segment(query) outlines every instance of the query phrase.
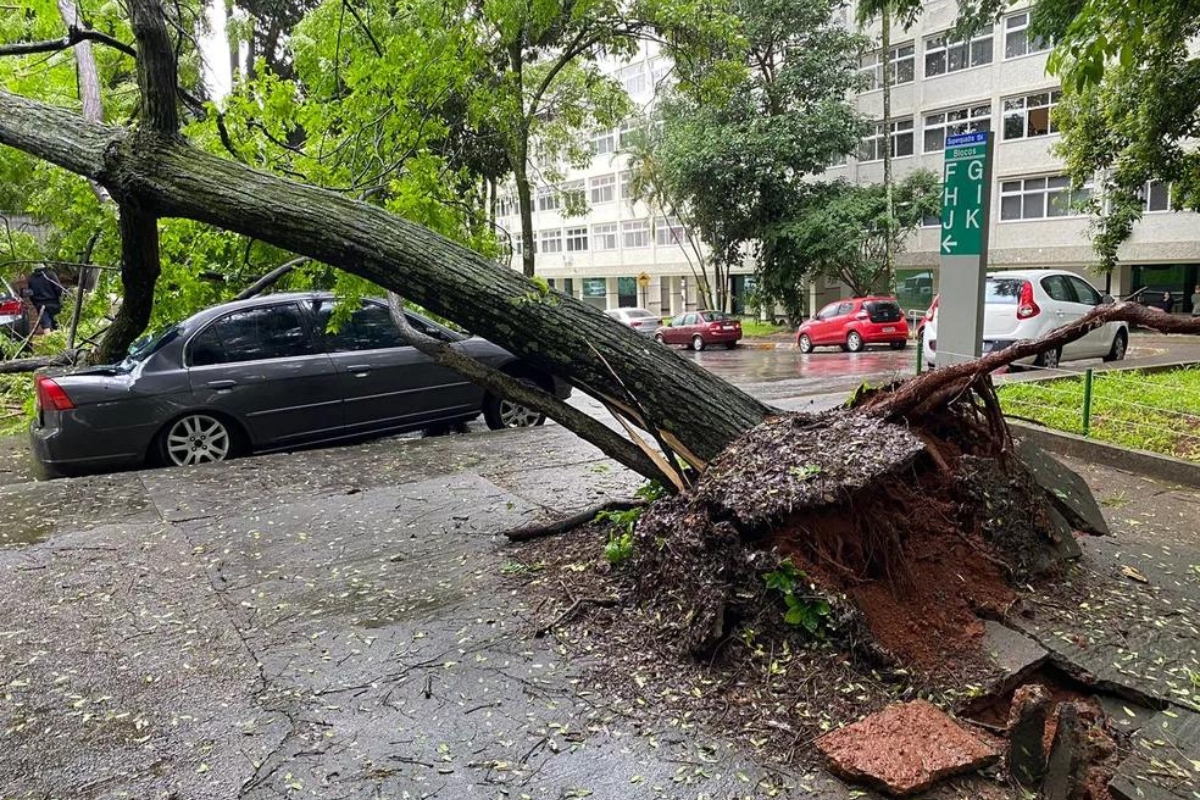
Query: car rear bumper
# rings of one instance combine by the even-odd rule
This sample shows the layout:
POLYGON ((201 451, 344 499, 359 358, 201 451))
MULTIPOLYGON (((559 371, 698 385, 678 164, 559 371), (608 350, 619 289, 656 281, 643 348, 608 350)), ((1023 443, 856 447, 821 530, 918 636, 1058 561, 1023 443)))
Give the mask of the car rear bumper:
POLYGON ((44 427, 35 422, 29 428, 29 440, 36 473, 40 479, 48 479, 70 476, 105 470, 141 466, 144 460, 143 452, 103 455, 78 455, 71 436, 61 427, 56 428, 44 427))
POLYGON ((862 326, 859 330, 865 344, 872 344, 891 343, 901 341, 907 341, 909 337, 908 327, 904 319, 893 323, 879 323, 862 326))
POLYGON ((731 331, 706 331, 701 334, 702 339, 707 343, 711 342, 720 343, 735 342, 741 340, 743 333, 739 330, 731 331))

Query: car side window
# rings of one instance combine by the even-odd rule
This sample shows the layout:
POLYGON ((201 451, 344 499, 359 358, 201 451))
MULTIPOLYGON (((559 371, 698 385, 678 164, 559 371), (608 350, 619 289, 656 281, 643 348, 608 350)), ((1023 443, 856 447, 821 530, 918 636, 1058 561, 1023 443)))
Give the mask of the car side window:
POLYGON ((1097 290, 1084 280, 1075 276, 1068 277, 1068 279, 1073 287, 1079 302, 1085 304, 1095 306, 1100 304, 1102 299, 1100 294, 1097 290))
POLYGON ((670 327, 676 327, 681 326, 685 324, 685 314, 680 314, 671 320, 670 327))
POLYGON ((697 324, 697 314, 693 313, 685 315, 683 325, 693 325, 697 324))
POLYGON ((191 346, 191 366, 200 366, 312 355, 316 350, 297 305, 289 304, 248 309, 230 314, 218 320, 196 337, 191 346))
POLYGON ((834 303, 826 306, 818 313, 816 319, 821 320, 827 320, 836 315, 838 304, 834 303))
POLYGON ((853 309, 854 304, 849 302, 839 304, 837 311, 837 316, 843 316, 851 313, 853 309))
POLYGON ((1051 275, 1042 279, 1041 283, 1043 288, 1053 300, 1061 302, 1069 302, 1073 303, 1078 302, 1075 293, 1066 277, 1061 275, 1051 275))
POLYGON ((322 299, 314 302, 315 328, 322 333, 328 352, 350 352, 402 347, 407 345, 392 321, 387 308, 377 304, 365 302, 334 330, 329 327, 335 304, 332 300, 322 299))

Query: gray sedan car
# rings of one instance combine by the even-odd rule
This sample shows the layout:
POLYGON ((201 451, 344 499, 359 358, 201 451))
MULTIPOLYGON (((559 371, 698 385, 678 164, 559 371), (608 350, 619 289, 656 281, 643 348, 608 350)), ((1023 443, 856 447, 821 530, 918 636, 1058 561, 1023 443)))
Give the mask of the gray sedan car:
MULTIPOLYGON (((285 450, 318 443, 380 435, 469 420, 483 414, 491 429, 541 425, 543 415, 492 394, 406 345, 382 301, 365 300, 331 331, 329 323, 336 301, 330 294, 304 293, 271 296, 217 306, 201 312, 140 344, 123 363, 37 380, 37 416, 31 427, 32 450, 41 469, 48 476, 147 464, 186 465, 220 461, 239 454, 285 450)), ((571 393, 569 385, 537 371, 507 351, 483 339, 461 335, 411 312, 408 317, 416 329, 448 342, 486 364, 541 386, 563 399, 571 393)))

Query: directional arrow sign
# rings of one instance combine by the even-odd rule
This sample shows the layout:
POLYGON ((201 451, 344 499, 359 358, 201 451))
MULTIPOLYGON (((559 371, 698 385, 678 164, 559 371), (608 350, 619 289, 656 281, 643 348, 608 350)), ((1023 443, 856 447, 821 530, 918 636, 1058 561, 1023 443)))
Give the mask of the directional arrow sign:
POLYGON ((986 162, 989 143, 987 131, 950 137, 946 138, 942 215, 943 236, 941 243, 941 255, 981 255, 983 251, 984 209, 990 188, 986 179, 986 162))

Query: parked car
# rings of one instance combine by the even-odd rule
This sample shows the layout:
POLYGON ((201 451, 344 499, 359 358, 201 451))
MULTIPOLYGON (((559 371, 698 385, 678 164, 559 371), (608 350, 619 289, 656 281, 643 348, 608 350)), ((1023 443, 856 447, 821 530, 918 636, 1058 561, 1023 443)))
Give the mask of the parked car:
POLYGON ((605 314, 630 327, 647 338, 654 337, 655 333, 661 322, 660 318, 655 314, 644 308, 618 308, 605 310, 605 314))
POLYGON ((22 341, 29 336, 30 328, 26 303, 22 297, 7 280, 0 278, 0 331, 22 341))
MULTIPOLYGON (((1022 340, 1039 338, 1056 328, 1077 320, 1098 305, 1113 300, 1103 295, 1082 277, 1068 271, 1043 269, 988 273, 985 284, 984 332, 982 353, 1002 349, 1022 340)), ((1059 350, 1050 351, 1036 358, 1020 360, 1017 364, 1054 368, 1064 361, 1092 358, 1115 361, 1124 359, 1130 339, 1126 322, 1109 322, 1059 350)), ((935 310, 926 327, 926 361, 932 365, 936 363, 938 346, 937 333, 938 316, 935 310)))
POLYGON ((908 343, 908 328, 899 304, 892 296, 870 296, 843 300, 826 305, 814 318, 803 323, 797 331, 797 345, 802 353, 810 353, 817 346, 840 346, 844 351, 859 352, 869 345, 886 343, 893 349, 903 349, 908 343))
MULTIPOLYGON (((384 302, 365 299, 334 332, 327 329, 336 299, 324 293, 299 293, 263 297, 221 305, 203 311, 143 342, 121 363, 36 381, 36 418, 31 427, 32 448, 37 461, 47 475, 147 464, 184 465, 221 461, 239 454, 285 450, 305 445, 398 432, 473 419, 482 413, 490 429, 541 425, 545 416, 482 389, 457 373, 436 364, 402 340, 384 302)), ((412 326, 496 368, 539 385, 563 399, 571 393, 568 385, 540 372, 498 346, 480 338, 457 333, 410 312, 412 326)))
POLYGON ((923 341, 926 329, 930 320, 934 317, 938 306, 940 295, 934 295, 932 302, 917 324, 915 332, 915 339, 919 342, 923 341))
POLYGON ((654 334, 655 340, 664 344, 687 345, 696 351, 700 351, 711 345, 722 344, 729 349, 734 349, 742 336, 741 321, 723 312, 711 311, 697 311, 680 314, 673 319, 669 325, 658 327, 654 334))

